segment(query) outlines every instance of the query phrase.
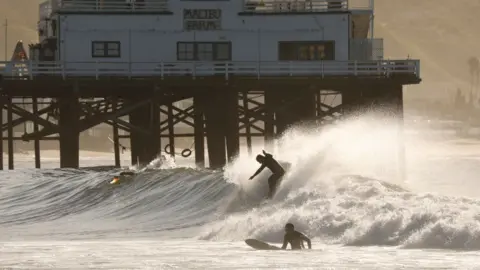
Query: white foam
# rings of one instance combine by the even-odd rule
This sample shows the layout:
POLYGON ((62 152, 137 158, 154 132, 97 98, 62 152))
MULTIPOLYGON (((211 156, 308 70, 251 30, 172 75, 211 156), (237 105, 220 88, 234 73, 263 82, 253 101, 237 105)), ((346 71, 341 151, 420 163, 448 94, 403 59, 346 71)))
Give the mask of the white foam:
MULTIPOLYGON (((278 159, 292 164, 276 196, 270 203, 246 212, 233 214, 207 227, 199 238, 204 239, 237 240, 253 237, 269 241, 278 241, 282 239, 284 223, 291 222, 308 235, 326 243, 363 246, 374 245, 387 245, 407 247, 473 249, 480 249, 480 219, 477 214, 480 210, 480 202, 474 199, 421 193, 408 190, 415 186, 411 181, 426 171, 438 169, 438 162, 430 160, 435 152, 445 152, 440 146, 421 133, 407 139, 409 166, 421 166, 407 175, 410 182, 404 182, 398 176, 398 146, 399 132, 395 119, 384 119, 373 116, 364 116, 319 130, 291 130, 279 142, 274 156, 278 159)), ((253 182, 246 180, 259 166, 250 158, 241 157, 226 169, 225 175, 250 195, 266 194, 265 180, 270 174, 266 172, 253 182)), ((454 171, 442 176, 447 178, 458 173, 454 171)), ((456 165, 447 163, 453 170, 456 165)))

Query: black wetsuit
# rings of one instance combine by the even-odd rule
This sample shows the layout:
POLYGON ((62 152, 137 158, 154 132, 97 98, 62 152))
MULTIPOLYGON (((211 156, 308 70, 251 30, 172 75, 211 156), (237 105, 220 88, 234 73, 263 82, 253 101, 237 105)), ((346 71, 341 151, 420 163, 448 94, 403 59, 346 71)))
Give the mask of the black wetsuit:
POLYGON ((292 249, 300 249, 304 248, 303 241, 307 241, 308 245, 309 243, 309 248, 311 248, 311 244, 310 240, 306 236, 301 233, 297 231, 292 231, 294 232, 288 232, 285 234, 282 249, 286 249, 287 246, 289 242, 290 244, 292 249))
POLYGON ((275 193, 276 189, 280 182, 279 180, 284 176, 285 172, 285 171, 281 166, 273 157, 271 154, 265 154, 265 159, 262 165, 262 167, 266 167, 271 170, 273 174, 269 177, 268 181, 269 187, 269 193, 268 197, 271 198, 275 193))

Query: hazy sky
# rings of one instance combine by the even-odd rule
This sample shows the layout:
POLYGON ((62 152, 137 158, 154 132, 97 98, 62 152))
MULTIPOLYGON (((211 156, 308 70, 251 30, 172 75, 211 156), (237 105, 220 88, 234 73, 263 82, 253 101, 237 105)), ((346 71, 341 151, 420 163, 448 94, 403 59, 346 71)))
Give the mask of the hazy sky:
MULTIPOLYGON (((415 58, 421 60, 421 69, 423 81, 421 88, 428 88, 428 91, 421 91, 417 94, 427 96, 433 94, 437 96, 447 95, 458 87, 466 90, 469 86, 470 75, 467 61, 470 56, 480 57, 480 0, 377 0, 375 3, 376 11, 375 35, 384 39, 385 48, 384 52, 385 58, 415 58)), ((0 25, 3 25, 4 19, 9 18, 9 37, 8 41, 9 57, 17 40, 23 40, 26 45, 37 40, 38 5, 42 0, 0 0, 0 25)), ((4 59, 4 27, 0 31, 0 59, 4 59)), ((413 91, 418 92, 416 86, 413 91)), ((410 89, 406 94, 410 94, 410 89)))

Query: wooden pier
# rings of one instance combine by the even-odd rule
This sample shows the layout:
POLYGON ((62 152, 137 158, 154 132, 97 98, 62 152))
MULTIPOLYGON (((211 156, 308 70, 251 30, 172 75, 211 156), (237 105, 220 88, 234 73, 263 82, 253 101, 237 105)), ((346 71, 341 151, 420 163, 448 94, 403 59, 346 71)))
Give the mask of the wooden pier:
MULTIPOLYGON (((13 70, 10 74, 3 73, 0 79, 0 100, 3 111, 7 113, 7 123, 2 123, 2 131, 7 131, 8 151, 8 168, 13 170, 13 140, 35 141, 35 165, 40 168, 40 141, 45 140, 59 140, 61 168, 77 168, 79 164, 79 133, 102 123, 112 125, 115 148, 115 164, 120 167, 118 129, 128 131, 133 163, 147 164, 162 151, 161 137, 168 137, 167 153, 175 154, 175 137, 190 137, 194 139, 194 154, 197 165, 201 167, 205 165, 205 141, 207 145, 210 168, 220 168, 239 154, 240 139, 245 139, 250 152, 252 137, 264 137, 267 145, 291 126, 304 121, 319 124, 337 119, 343 115, 366 108, 389 106, 401 119, 403 115, 403 85, 420 83, 419 60, 402 60, 398 61, 323 61, 293 62, 284 61, 272 62, 246 62, 134 63, 117 64, 114 70, 101 62, 92 63, 91 68, 79 70, 74 63, 44 62, 31 61, 19 63, 5 62, 5 66, 25 65, 28 72, 18 76, 13 70), (13 127, 28 121, 34 122, 34 131, 16 139, 13 135, 13 127), (179 123, 187 124, 195 131, 190 134, 174 134, 174 126, 179 123), (32 110, 26 110, 11 101, 17 98, 26 99, 32 104, 32 110), (342 102, 334 106, 326 103, 324 96, 338 95, 342 102), (191 98, 193 104, 185 109, 174 107, 175 102, 191 98), (48 98, 53 101, 48 107, 38 110, 38 98, 48 98), (53 114, 58 115, 57 119, 50 119, 44 115, 53 114), (167 120, 160 121, 162 113, 167 120), (128 115, 129 121, 121 120, 128 115), (19 116, 13 121, 13 115, 19 116), (91 103, 92 98, 98 99, 91 103)), ((3 159, 0 164, 3 169, 3 159)))

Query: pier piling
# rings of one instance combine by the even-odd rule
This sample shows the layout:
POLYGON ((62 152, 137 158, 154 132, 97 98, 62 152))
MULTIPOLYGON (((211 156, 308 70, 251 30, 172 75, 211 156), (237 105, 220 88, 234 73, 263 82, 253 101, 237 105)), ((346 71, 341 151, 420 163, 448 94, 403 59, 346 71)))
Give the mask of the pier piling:
POLYGON ((239 96, 238 92, 232 90, 225 93, 225 114, 226 120, 224 125, 227 148, 227 152, 228 162, 233 162, 234 158, 238 156, 240 150, 239 137, 239 96))
POLYGON ((252 154, 252 138, 251 134, 250 117, 250 113, 248 97, 248 90, 246 90, 245 92, 244 90, 242 97, 244 114, 243 123, 245 127, 245 135, 247 148, 248 154, 250 157, 252 154))
POLYGON ((77 96, 73 93, 65 97, 61 97, 58 102, 59 108, 59 120, 58 124, 59 126, 60 158, 60 168, 78 168, 79 166, 79 101, 77 96))
POLYGON ((217 169, 222 168, 226 164, 225 129, 225 123, 226 119, 225 114, 225 101, 223 97, 223 93, 218 90, 213 90, 209 98, 209 103, 214 105, 207 105, 205 108, 206 128, 207 142, 208 148, 209 164, 210 168, 217 169))
MULTIPOLYGON (((274 151, 273 150, 273 141, 275 137, 275 109, 278 97, 276 92, 272 89, 267 89, 264 93, 264 133, 265 149, 270 152, 274 151)), ((278 131, 278 121, 277 123, 277 133, 278 131)))
MULTIPOLYGON (((118 122, 114 120, 113 127, 113 139, 112 137, 114 148, 114 153, 115 165, 116 169, 121 167, 120 156, 120 148, 119 137, 118 122)), ((113 97, 112 102, 112 109, 113 113, 116 113, 118 104, 118 99, 113 97)))
POLYGON ((159 117, 153 115, 158 113, 159 115, 158 106, 154 106, 150 103, 147 103, 131 111, 129 115, 129 121, 132 126, 130 137, 131 145, 132 166, 138 162, 142 166, 146 165, 155 158, 156 158, 159 152, 160 144, 160 139, 159 128, 154 128, 155 125, 160 126, 159 117))
MULTIPOLYGON (((37 168, 37 169, 41 168, 41 162, 40 145, 40 141, 38 137, 37 136, 34 140, 34 148, 35 168, 37 168)), ((38 115, 38 98, 33 96, 32 101, 32 111, 34 115, 38 115)), ((33 123, 33 130, 35 134, 39 131, 38 120, 34 118, 33 123)))
POLYGON ((196 95, 193 100, 194 104, 194 133, 195 155, 195 162, 197 167, 201 168, 205 168, 205 152, 204 148, 205 142, 204 135, 205 137, 205 131, 204 127, 205 123, 204 119, 204 115, 205 99, 198 95, 196 95))
POLYGON ((4 168, 4 161, 3 157, 4 151, 4 133, 3 128, 4 120, 3 122, 4 114, 4 106, 5 100, 3 96, 1 94, 0 96, 0 127, 2 127, 2 129, 0 129, 0 170, 3 170, 4 168))
POLYGON ((8 139, 8 166, 9 170, 13 170, 14 168, 14 141, 13 124, 12 126, 13 120, 13 109, 12 98, 8 96, 7 101, 7 111, 8 139))
POLYGON ((175 158, 175 137, 174 120, 173 103, 172 101, 169 105, 168 103, 167 109, 168 115, 167 113, 168 126, 168 130, 169 148, 170 157, 175 158))

